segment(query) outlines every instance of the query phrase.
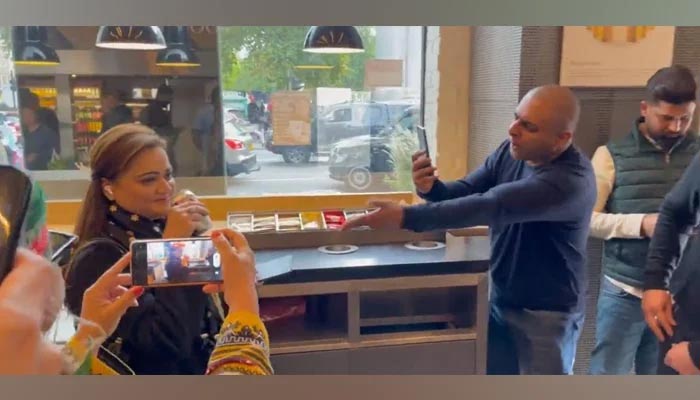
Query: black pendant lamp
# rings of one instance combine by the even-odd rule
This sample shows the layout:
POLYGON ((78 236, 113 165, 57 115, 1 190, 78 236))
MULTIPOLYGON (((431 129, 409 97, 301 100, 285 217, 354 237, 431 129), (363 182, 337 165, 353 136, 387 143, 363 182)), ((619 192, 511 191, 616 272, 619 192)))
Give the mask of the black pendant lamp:
POLYGON ((304 51, 312 53, 356 53, 365 52, 360 34, 354 26, 312 26, 307 33, 304 43, 304 51))
POLYGON ((163 34, 166 42, 167 48, 159 51, 156 58, 156 65, 166 67, 196 67, 201 65, 198 57, 192 46, 190 37, 186 26, 165 26, 163 29, 163 34))
POLYGON ((141 50, 158 50, 166 48, 165 40, 161 29, 157 26, 100 26, 96 40, 96 46, 101 48, 114 49, 141 50))
POLYGON ((17 26, 13 28, 13 51, 15 63, 17 65, 50 66, 56 65, 60 63, 59 57, 54 49, 47 45, 47 27, 43 26, 17 26))

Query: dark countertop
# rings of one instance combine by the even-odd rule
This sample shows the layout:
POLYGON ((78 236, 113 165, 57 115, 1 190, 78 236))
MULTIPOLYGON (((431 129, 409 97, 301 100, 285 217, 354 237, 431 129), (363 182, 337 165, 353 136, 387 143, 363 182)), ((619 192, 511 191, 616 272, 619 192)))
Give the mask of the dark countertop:
POLYGON ((267 284, 275 284, 364 279, 372 279, 402 276, 412 276, 446 274, 480 273, 488 271, 490 252, 490 244, 488 236, 464 238, 464 242, 450 243, 449 247, 438 249, 420 251, 408 249, 399 243, 389 244, 358 245, 359 249, 352 253, 340 255, 331 255, 320 252, 317 247, 305 248, 255 250, 256 262, 260 275, 279 275, 267 280, 267 284))

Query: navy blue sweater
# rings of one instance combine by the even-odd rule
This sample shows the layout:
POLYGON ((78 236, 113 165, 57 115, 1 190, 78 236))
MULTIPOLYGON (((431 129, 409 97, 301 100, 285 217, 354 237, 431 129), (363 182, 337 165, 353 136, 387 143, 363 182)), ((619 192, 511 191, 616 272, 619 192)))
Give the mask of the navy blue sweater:
POLYGON ((461 180, 446 183, 437 180, 430 192, 422 196, 429 203, 406 207, 403 227, 415 231, 455 228, 483 225, 490 225, 491 245, 491 272, 492 286, 491 301, 498 306, 567 312, 583 310, 586 281, 585 269, 587 240, 591 215, 596 197, 595 177, 590 162, 586 156, 572 146, 550 163, 535 168, 512 158, 507 139, 485 162, 480 168, 461 180))
MULTIPOLYGON (((698 264, 700 257, 700 181, 697 176, 700 172, 700 153, 694 158, 672 190, 666 196, 660 208, 658 219, 650 245, 645 274, 645 290, 653 289, 670 290, 676 297, 691 284, 700 285, 700 281, 693 281, 688 278, 700 278, 698 264)), ((700 295, 691 307, 697 309, 700 305, 700 295)), ((692 292, 699 292, 695 288, 692 292)))
POLYGON ((693 362, 700 368, 700 294, 700 212, 700 154, 697 154, 689 165, 681 178, 666 197, 660 208, 658 219, 650 245, 645 274, 645 290, 657 289, 662 290, 670 290, 677 306, 674 311, 678 324, 671 342, 690 341, 689 349, 693 362))

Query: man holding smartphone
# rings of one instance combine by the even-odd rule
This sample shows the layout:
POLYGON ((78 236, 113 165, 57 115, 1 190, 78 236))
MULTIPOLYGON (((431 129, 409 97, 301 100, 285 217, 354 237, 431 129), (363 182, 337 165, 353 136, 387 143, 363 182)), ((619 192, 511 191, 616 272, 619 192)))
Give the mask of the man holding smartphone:
POLYGON ((444 182, 438 179, 430 160, 422 152, 414 156, 413 177, 419 196, 428 200, 427 204, 404 206, 391 202, 374 202, 379 209, 369 215, 347 221, 344 230, 364 225, 374 228, 401 228, 419 231, 489 225, 491 237, 491 285, 487 372, 493 374, 572 374, 577 341, 583 324, 585 287, 585 257, 590 217, 595 200, 595 179, 589 159, 573 145, 573 137, 580 113, 579 102, 571 90, 557 85, 548 85, 533 89, 525 95, 515 110, 515 117, 508 131, 510 138, 502 143, 481 167, 464 178, 453 182, 444 182))

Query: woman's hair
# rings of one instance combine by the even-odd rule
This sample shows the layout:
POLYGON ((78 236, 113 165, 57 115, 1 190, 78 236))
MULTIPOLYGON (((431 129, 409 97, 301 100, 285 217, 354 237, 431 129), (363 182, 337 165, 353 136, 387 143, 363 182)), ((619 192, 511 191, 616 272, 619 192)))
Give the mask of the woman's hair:
POLYGON ((102 179, 113 180, 117 178, 121 172, 125 171, 134 158, 145 150, 159 147, 165 149, 166 144, 153 130, 143 125, 135 124, 122 124, 109 129, 96 140, 90 152, 91 181, 83 201, 75 228, 75 234, 79 237, 78 247, 90 240, 101 235, 106 225, 109 203, 103 192, 102 185, 102 179))

